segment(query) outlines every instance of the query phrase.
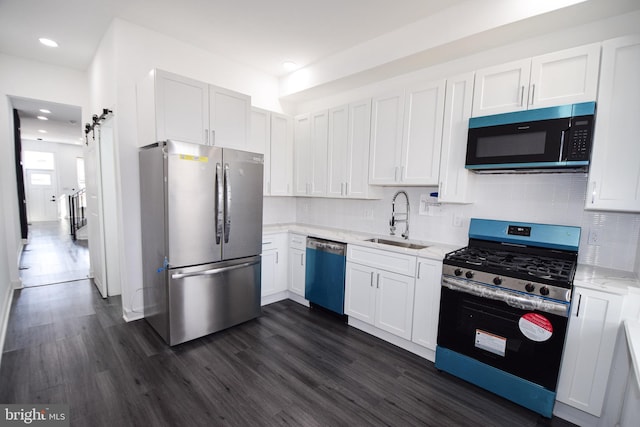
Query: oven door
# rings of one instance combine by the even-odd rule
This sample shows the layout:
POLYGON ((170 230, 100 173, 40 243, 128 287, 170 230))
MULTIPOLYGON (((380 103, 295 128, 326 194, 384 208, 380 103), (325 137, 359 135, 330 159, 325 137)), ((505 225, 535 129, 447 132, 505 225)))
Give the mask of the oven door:
POLYGON ((442 289, 437 342, 439 346, 466 356, 539 385, 551 391, 556 389, 568 318, 563 315, 545 312, 535 309, 521 308, 527 305, 489 298, 450 288, 443 284, 442 289))
POLYGON ((569 129, 569 118, 560 118, 494 126, 470 128, 468 134, 466 161, 466 169, 490 169, 540 167, 554 167, 563 166, 566 159, 563 154, 566 134, 569 129))

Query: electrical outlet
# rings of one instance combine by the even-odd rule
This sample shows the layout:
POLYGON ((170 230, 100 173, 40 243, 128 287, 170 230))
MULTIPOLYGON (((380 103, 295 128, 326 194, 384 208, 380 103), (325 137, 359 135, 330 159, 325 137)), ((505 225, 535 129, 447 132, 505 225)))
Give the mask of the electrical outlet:
POLYGON ((599 230, 595 229, 591 229, 589 232, 588 239, 588 245, 598 245, 600 244, 599 235, 599 230))
POLYGON ((453 226, 456 227, 462 227, 462 216, 458 214, 454 214, 453 219, 453 226))
POLYGON ((364 211, 364 218, 367 219, 372 219, 373 217, 373 210, 369 208, 365 208, 364 211))

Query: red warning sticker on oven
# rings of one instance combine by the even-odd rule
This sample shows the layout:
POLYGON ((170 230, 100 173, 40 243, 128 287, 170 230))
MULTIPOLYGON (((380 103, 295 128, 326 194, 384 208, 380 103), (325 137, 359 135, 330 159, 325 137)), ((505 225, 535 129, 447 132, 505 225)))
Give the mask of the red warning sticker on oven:
POLYGON ((525 313, 519 320, 519 327, 524 336, 533 341, 542 342, 550 339, 553 334, 553 327, 550 321, 545 317, 537 313, 525 313))

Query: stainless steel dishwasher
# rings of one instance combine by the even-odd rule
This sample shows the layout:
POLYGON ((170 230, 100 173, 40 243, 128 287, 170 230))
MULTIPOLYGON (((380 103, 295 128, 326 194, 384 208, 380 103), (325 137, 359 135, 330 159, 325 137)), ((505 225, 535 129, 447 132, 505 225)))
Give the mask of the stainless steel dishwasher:
POLYGON ((329 240, 307 237, 306 250, 306 257, 307 261, 305 273, 305 297, 309 302, 342 315, 344 314, 345 279, 346 263, 346 244, 329 240))

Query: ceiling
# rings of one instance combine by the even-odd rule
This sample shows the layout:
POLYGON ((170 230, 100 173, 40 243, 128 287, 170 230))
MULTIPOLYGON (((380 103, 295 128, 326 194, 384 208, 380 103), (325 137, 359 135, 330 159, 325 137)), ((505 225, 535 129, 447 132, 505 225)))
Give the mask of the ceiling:
POLYGON ((256 68, 275 76, 286 74, 281 64, 287 60, 294 61, 300 66, 306 66, 332 54, 412 23, 463 1, 459 0, 328 0, 319 1, 299 0, 232 0, 108 0, 0 0, 0 52, 73 68, 79 70, 86 70, 103 35, 114 18, 119 18, 156 31, 256 68), (60 48, 50 49, 37 43, 41 36, 58 41, 60 48))
POLYGON ((82 129, 81 116, 81 108, 78 106, 74 106, 19 97, 10 97, 13 108, 17 109, 20 117, 20 124, 21 138, 24 140, 41 140, 49 142, 72 144, 80 144, 84 141, 82 129), (44 109, 50 111, 50 113, 44 113, 39 110, 44 109), (38 116, 47 118, 49 120, 44 120, 38 119, 38 116))

